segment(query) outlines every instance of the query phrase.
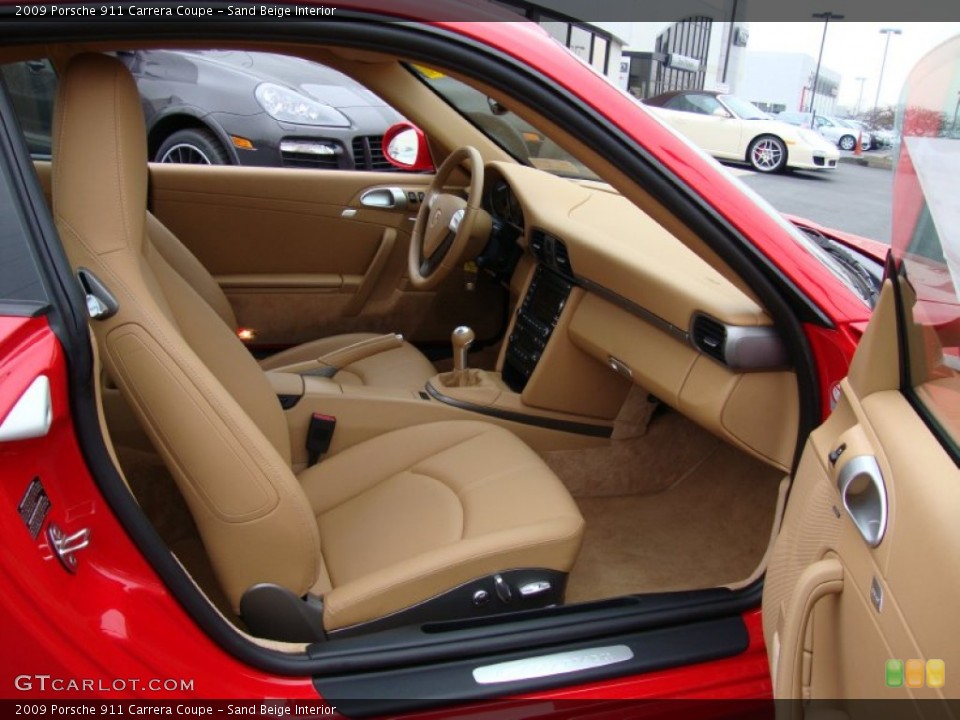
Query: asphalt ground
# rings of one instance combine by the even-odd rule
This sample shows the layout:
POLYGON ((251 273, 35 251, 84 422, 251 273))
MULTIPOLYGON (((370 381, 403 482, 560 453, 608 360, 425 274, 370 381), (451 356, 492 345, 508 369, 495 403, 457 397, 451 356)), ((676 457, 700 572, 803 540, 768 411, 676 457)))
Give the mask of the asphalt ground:
POLYGON ((823 225, 884 242, 890 242, 893 175, 892 171, 883 167, 865 166, 848 161, 839 163, 838 168, 828 171, 792 171, 785 174, 770 175, 754 172, 744 165, 727 165, 731 172, 779 211, 803 217, 823 225))

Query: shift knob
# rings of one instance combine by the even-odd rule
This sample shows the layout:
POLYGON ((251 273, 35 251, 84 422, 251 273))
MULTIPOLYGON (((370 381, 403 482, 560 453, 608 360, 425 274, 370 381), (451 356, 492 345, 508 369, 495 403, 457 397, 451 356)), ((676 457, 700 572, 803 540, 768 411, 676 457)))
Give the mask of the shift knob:
POLYGON ((469 326, 459 326, 453 330, 451 337, 451 342, 453 347, 454 363, 454 371, 460 371, 467 369, 467 360, 468 350, 475 338, 475 333, 469 326))

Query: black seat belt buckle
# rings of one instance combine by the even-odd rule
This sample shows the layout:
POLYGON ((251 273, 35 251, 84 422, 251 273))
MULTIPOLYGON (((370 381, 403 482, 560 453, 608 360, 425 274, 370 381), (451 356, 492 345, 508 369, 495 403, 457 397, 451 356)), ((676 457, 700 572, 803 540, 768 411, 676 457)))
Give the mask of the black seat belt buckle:
POLYGON ((317 463, 320 457, 329 450, 336 425, 336 417, 319 413, 313 413, 310 420, 306 440, 306 448, 308 452, 308 467, 317 463))

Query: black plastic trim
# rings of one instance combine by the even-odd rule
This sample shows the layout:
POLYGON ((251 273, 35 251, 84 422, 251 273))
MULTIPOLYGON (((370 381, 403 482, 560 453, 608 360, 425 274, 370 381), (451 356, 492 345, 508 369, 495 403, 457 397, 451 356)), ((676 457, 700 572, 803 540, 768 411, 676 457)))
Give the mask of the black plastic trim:
MULTIPOLYGON (((607 157, 616 158, 623 172, 646 187, 696 231, 757 290, 776 320, 788 327, 791 345, 804 362, 799 384, 803 387, 801 433, 812 428, 819 415, 819 398, 811 354, 793 312, 803 321, 829 326, 829 321, 797 288, 725 221, 663 170, 654 158, 612 129, 587 106, 510 57, 438 27, 395 22, 381 24, 368 22, 372 16, 357 16, 344 12, 337 23, 206 23, 202 25, 169 23, 97 23, 69 22, 17 23, 17 34, 5 39, 5 43, 57 42, 66 40, 153 39, 243 39, 253 34, 264 40, 318 42, 382 51, 402 44, 405 56, 417 61, 458 68, 512 94, 521 95, 607 157), (570 103, 582 112, 570 113, 570 103)), ((62 283, 55 307, 64 309, 72 326, 65 345, 71 362, 71 396, 78 437, 92 473, 111 509, 176 599, 212 639, 240 661, 271 673, 300 676, 311 673, 356 672, 393 665, 448 661, 468 653, 482 654, 627 632, 642 627, 690 621, 698 617, 714 617, 755 608, 760 602, 760 584, 739 592, 700 591, 663 609, 648 609, 645 603, 615 608, 602 604, 558 609, 572 612, 512 626, 499 633, 488 629, 470 641, 456 632, 442 642, 425 643, 421 636, 407 636, 390 647, 374 636, 310 646, 306 655, 290 655, 267 649, 241 637, 212 607, 174 559, 123 484, 108 455, 97 422, 83 304, 78 288, 66 289, 73 277, 51 222, 32 167, 31 195, 44 233, 40 241, 49 253, 47 268, 62 283)), ((20 162, 25 178, 29 157, 24 149, 20 162)))
POLYGON ((612 426, 595 425, 532 415, 479 405, 455 399, 442 394, 428 382, 427 391, 434 399, 451 406, 486 416, 532 426, 594 437, 609 438, 612 434, 613 430, 612 426))
POLYGON ((665 669, 732 656, 744 651, 748 647, 749 635, 741 618, 737 616, 607 638, 601 638, 551 648, 546 651, 522 651, 475 659, 465 659, 424 667, 403 668, 373 673, 332 676, 316 680, 316 687, 325 700, 346 716, 359 718, 424 710, 457 702, 465 702, 507 696, 665 669), (595 653, 611 646, 626 646, 632 653, 632 658, 596 668, 565 672, 532 679, 481 684, 474 678, 473 671, 479 667, 564 652, 581 650, 595 653))
POLYGON ((20 317, 31 318, 40 317, 49 314, 53 306, 47 303, 37 301, 19 300, 0 300, 0 316, 20 317))

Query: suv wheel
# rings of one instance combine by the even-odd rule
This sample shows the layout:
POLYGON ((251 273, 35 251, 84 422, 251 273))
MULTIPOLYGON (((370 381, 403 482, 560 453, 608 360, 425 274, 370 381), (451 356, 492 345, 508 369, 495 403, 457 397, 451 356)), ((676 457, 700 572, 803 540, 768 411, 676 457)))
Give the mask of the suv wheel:
POLYGON ((228 155, 214 135, 209 130, 188 128, 173 133, 161 144, 153 161, 161 163, 176 163, 214 165, 222 165, 231 164, 228 155))

